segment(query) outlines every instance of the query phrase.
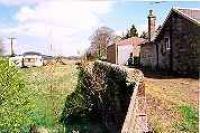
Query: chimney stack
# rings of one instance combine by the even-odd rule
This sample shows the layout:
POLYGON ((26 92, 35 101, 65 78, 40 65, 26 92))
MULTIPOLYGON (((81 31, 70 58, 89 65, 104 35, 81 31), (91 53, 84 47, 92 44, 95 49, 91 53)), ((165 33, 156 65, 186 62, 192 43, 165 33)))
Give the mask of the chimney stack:
POLYGON ((148 37, 149 41, 152 41, 153 37, 155 33, 155 23, 156 17, 157 16, 153 15, 153 10, 149 10, 148 21, 148 37))

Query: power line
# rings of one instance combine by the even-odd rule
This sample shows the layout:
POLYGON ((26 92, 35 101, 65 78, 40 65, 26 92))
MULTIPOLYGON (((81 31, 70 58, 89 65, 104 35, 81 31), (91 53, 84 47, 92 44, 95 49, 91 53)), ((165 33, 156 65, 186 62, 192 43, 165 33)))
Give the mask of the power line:
POLYGON ((149 3, 152 5, 161 4, 167 2, 165 1, 154 1, 149 3))

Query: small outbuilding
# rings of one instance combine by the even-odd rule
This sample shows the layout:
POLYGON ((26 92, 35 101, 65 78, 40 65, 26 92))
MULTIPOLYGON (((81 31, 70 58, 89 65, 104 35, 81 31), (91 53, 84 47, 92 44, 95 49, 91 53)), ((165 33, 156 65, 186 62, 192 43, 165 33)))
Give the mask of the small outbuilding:
POLYGON ((120 40, 116 42, 115 42, 107 47, 107 61, 115 64, 123 65, 127 65, 127 62, 130 56, 131 55, 134 59, 134 57, 138 57, 139 58, 140 49, 140 45, 144 43, 145 43, 146 40, 142 38, 137 37, 133 37, 131 38, 120 40))

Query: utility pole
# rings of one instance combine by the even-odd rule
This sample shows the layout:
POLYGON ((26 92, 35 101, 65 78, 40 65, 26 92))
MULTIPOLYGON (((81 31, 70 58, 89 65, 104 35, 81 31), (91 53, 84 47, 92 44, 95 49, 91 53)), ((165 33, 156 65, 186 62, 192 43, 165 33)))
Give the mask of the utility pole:
POLYGON ((13 43, 13 40, 17 39, 13 37, 11 37, 7 39, 11 40, 10 41, 11 54, 11 57, 14 57, 15 53, 14 55, 13 43))

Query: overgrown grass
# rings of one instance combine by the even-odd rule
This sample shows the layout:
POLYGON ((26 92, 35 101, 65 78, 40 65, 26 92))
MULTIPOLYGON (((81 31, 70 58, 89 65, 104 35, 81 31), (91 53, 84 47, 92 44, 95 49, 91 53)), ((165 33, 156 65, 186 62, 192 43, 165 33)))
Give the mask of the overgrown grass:
POLYGON ((198 86, 198 80, 189 78, 179 78, 175 77, 173 78, 146 78, 145 87, 146 87, 147 101, 148 105, 147 106, 148 120, 151 126, 156 133, 174 133, 185 132, 189 133, 193 132, 197 133, 198 131, 198 125, 199 123, 198 118, 198 114, 197 114, 199 106, 197 105, 199 104, 198 99, 198 91, 199 93, 198 86))
POLYGON ((55 66, 48 66, 35 68, 31 68, 23 69, 23 70, 26 74, 26 80, 27 86, 33 90, 34 90, 32 95, 34 96, 35 101, 35 109, 31 115, 31 117, 35 123, 36 125, 41 126, 48 128, 49 132, 63 132, 64 128, 60 123, 59 121, 61 114, 63 110, 65 99, 73 90, 73 89, 76 84, 76 69, 74 65, 72 64, 67 64, 69 65, 55 66))
POLYGON ((182 117, 182 121, 178 123, 175 124, 175 127, 178 128, 179 131, 190 132, 197 133, 198 131, 198 122, 199 118, 198 115, 198 111, 197 111, 193 108, 191 106, 185 105, 183 105, 179 107, 179 112, 180 112, 182 117))

